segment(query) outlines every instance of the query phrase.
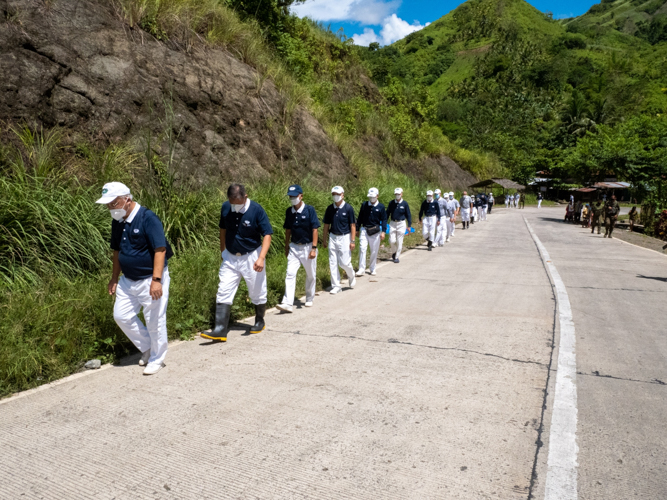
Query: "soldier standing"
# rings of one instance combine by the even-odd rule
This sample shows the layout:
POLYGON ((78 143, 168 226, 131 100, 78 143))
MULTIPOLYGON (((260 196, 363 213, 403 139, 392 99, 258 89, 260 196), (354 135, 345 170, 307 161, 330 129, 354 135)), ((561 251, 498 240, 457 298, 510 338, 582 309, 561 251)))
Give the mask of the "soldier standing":
POLYGON ((597 234, 601 234, 601 225, 604 218, 603 214, 604 210, 604 207, 601 200, 598 199, 593 205, 592 209, 591 228, 592 228, 591 233, 593 234, 595 230, 597 224, 597 234))
POLYGON ((605 214, 605 238, 612 238, 612 233, 613 231, 620 212, 620 206, 616 200, 616 196, 612 195, 609 201, 605 204, 604 216, 605 214))

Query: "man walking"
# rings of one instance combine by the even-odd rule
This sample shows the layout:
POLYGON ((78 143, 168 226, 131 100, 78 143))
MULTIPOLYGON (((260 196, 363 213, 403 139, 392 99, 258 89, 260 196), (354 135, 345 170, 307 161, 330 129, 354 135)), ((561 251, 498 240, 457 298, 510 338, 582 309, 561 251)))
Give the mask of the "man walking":
POLYGON ((408 204, 402 197, 403 192, 402 188, 395 188, 395 199, 390 202, 387 209, 387 215, 390 220, 390 249, 392 253, 392 259, 394 263, 398 264, 406 231, 410 229, 412 222, 410 209, 408 204))
POLYGON ((606 202, 605 207, 605 238, 612 238, 612 234, 620 212, 620 206, 617 201, 615 195, 612 195, 609 201, 606 202))
POLYGON ((164 233, 162 223, 153 212, 135 202, 128 187, 118 181, 103 185, 102 196, 95 203, 107 205, 113 219, 110 245, 113 252, 113 266, 112 277, 108 285, 109 295, 116 295, 113 316, 119 327, 142 354, 138 365, 145 366, 144 375, 153 375, 163 368, 168 346, 166 319, 170 280, 168 262, 173 253, 164 233), (137 316, 142 308, 145 323, 137 316))
POLYGON ((479 195, 479 220, 482 221, 487 221, 486 212, 488 208, 488 201, 486 196, 487 195, 483 193, 479 195))
POLYGON ((455 233, 455 221, 460 212, 460 205, 459 201, 454 198, 454 192, 448 192, 449 200, 453 202, 454 204, 455 210, 453 216, 454 220, 452 222, 450 237, 454 237, 455 233))
POLYGON ((201 337, 226 343, 231 309, 241 278, 245 281, 250 299, 255 307, 255 323, 250 329, 250 334, 257 334, 265 329, 265 317, 267 298, 267 285, 265 259, 270 247, 273 231, 266 212, 259 204, 249 199, 243 185, 235 183, 228 186, 227 199, 222 205, 219 225, 220 233, 220 248, 223 261, 219 270, 219 284, 216 300, 215 328, 209 333, 202 333, 201 337))
POLYGON ((591 228, 591 233, 594 234, 596 225, 597 225, 597 235, 601 234, 601 226, 604 220, 604 206, 599 198, 593 205, 592 209, 591 228))
POLYGON ((525 209, 525 193, 517 193, 516 196, 518 197, 518 201, 520 204, 519 208, 524 209, 525 209))
POLYGON ((355 274, 351 262, 351 253, 355 246, 356 230, 354 209, 344 199, 344 189, 340 186, 335 186, 332 190, 333 203, 326 208, 324 221, 323 247, 328 248, 332 287, 329 294, 336 294, 341 292, 341 288, 339 266, 345 271, 349 281, 349 287, 354 288, 356 284, 355 274))
POLYGON ((490 192, 487 198, 488 206, 488 214, 490 214, 492 210, 492 208, 495 202, 495 200, 492 192, 490 192))
POLYGON ((428 251, 432 251, 433 243, 435 239, 436 228, 440 223, 440 211, 437 202, 434 201, 434 191, 428 190, 426 200, 423 201, 420 208, 419 219, 422 229, 423 238, 427 241, 428 251))
POLYGON ((356 224, 356 228, 359 235, 360 242, 359 267, 356 276, 364 276, 366 267, 366 253, 369 246, 371 251, 370 260, 370 274, 375 277, 376 273, 377 259, 381 242, 385 237, 387 218, 386 210, 383 204, 378 201, 379 192, 377 188, 370 188, 367 195, 368 201, 362 204, 356 224))
POLYGON ((470 196, 468 196, 467 191, 464 191, 461 200, 460 198, 461 215, 462 225, 464 230, 469 228, 471 211, 473 202, 470 196))
POLYGON ((295 294, 297 272, 302 265, 306 273, 306 300, 305 307, 312 307, 316 289, 316 282, 318 234, 320 223, 314 207, 307 205, 303 202, 303 191, 300 185, 293 185, 288 188, 287 194, 292 206, 286 210, 284 226, 285 232, 285 254, 288 260, 285 284, 285 293, 281 303, 276 308, 281 311, 292 313, 295 294))
POLYGON ((542 207, 541 206, 543 199, 543 195, 540 193, 538 193, 537 199, 538 205, 538 209, 542 207))
POLYGON ((435 189, 435 200, 438 205, 440 215, 440 219, 441 223, 437 226, 436 233, 435 242, 434 240, 435 246, 439 247, 444 246, 445 241, 448 236, 447 231, 447 226, 444 222, 446 213, 446 207, 448 200, 448 196, 447 194, 443 197, 440 189, 435 189))

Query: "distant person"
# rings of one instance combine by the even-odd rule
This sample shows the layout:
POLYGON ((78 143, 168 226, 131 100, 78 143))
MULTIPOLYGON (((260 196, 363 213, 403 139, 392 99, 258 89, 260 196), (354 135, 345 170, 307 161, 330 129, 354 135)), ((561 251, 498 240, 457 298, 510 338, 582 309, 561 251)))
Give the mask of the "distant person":
POLYGON ((454 198, 454 192, 450 192, 448 193, 449 197, 449 201, 453 202, 455 208, 454 215, 454 221, 452 221, 452 223, 450 237, 454 237, 455 233, 455 228, 456 224, 455 223, 456 217, 458 217, 460 213, 460 204, 458 200, 454 198))
POLYGON ((400 256, 402 250, 403 240, 407 230, 411 228, 412 222, 410 209, 408 204, 402 197, 403 191, 400 187, 395 189, 394 193, 395 199, 390 202, 387 209, 387 215, 390 221, 390 250, 392 253, 392 261, 398 265, 400 256))
POLYGON ((541 206, 543 199, 543 195, 540 193, 538 193, 537 198, 538 205, 538 209, 542 207, 541 206))
POLYGON ((520 193, 522 194, 517 193, 517 194, 519 197, 519 201, 520 205, 519 208, 524 209, 525 209, 525 193, 520 193))
POLYGON ((440 212, 438 204, 434 201, 434 193, 430 189, 427 193, 426 200, 423 201, 420 208, 419 217, 419 221, 422 226, 422 234, 427 243, 428 250, 432 251, 433 244, 435 237, 437 227, 440 223, 440 212))
POLYGON ((592 209, 591 224, 591 233, 593 234, 595 231, 597 225, 597 235, 601 234, 601 226, 604 220, 604 206, 601 200, 599 198, 593 205, 592 209))
POLYGON ((570 196, 570 202, 573 206, 574 204, 574 196, 572 193, 570 196))
POLYGON ((287 195, 292 206, 286 210, 284 225, 285 233, 285 255, 287 259, 287 268, 285 282, 285 293, 281 302, 276 308, 282 312, 292 313, 295 294, 296 283, 298 270, 302 265, 306 273, 306 298, 305 307, 312 307, 316 291, 316 279, 318 248, 318 231, 320 224, 315 208, 303 202, 303 191, 300 185, 293 185, 288 188, 287 195))
POLYGON ((488 198, 487 196, 488 208, 488 214, 490 214, 492 210, 495 200, 493 194, 494 193, 489 193, 488 198))
POLYGON ((634 226, 638 218, 639 214, 636 206, 633 206, 630 211, 629 214, 629 231, 632 232, 634 231, 634 226))
POLYGON ((448 228, 446 223, 445 223, 447 211, 448 196, 446 192, 444 198, 440 189, 436 189, 434 193, 435 193, 435 200, 438 205, 440 213, 440 217, 441 223, 437 227, 435 240, 434 245, 440 247, 444 246, 445 241, 448 236, 448 228))
POLYGON ((460 200, 462 227, 463 231, 464 230, 469 228, 471 212, 473 203, 471 197, 467 195, 467 191, 464 191, 460 200))
POLYGON ((604 213, 605 217, 605 238, 612 238, 612 234, 616 224, 620 210, 620 206, 617 201, 615 195, 612 195, 610 200, 606 202, 605 207, 604 213))
POLYGON ((575 203, 574 210, 574 222, 576 223, 580 223, 581 221, 581 213, 583 206, 582 202, 578 199, 575 203))
POLYGON ((356 224, 360 242, 359 265, 356 276, 364 276, 366 267, 366 255, 367 249, 370 245, 370 264, 369 269, 372 276, 376 275, 377 260, 381 242, 385 237, 387 218, 386 210, 384 205, 378 201, 379 191, 377 188, 370 188, 367 194, 368 201, 364 202, 361 206, 356 224))
POLYGON ((488 200, 485 194, 483 193, 479 195, 480 202, 479 205, 479 220, 482 221, 487 221, 486 212, 487 214, 488 204, 488 200))
POLYGON ((572 203, 569 203, 566 207, 566 211, 564 219, 564 222, 568 222, 568 221, 572 222, 574 219, 574 207, 572 203))
POLYGON ((327 207, 323 221, 324 225, 323 246, 328 249, 331 280, 332 287, 329 294, 336 294, 342 292, 339 267, 344 270, 348 278, 349 287, 354 288, 356 284, 355 272, 351 264, 351 253, 355 247, 356 234, 355 213, 353 207, 344 201, 344 189, 340 186, 336 186, 331 190, 333 203, 327 207))
POLYGON ((511 195, 505 195, 505 204, 506 208, 510 208, 511 198, 512 200, 511 195))
POLYGON ((582 209, 582 213, 581 218, 582 228, 586 228, 589 226, 590 214, 590 208, 589 204, 585 204, 582 209))
POLYGON ((114 320, 129 339, 142 354, 138 365, 145 366, 144 375, 153 375, 163 368, 168 346, 166 310, 168 302, 170 281, 168 262, 173 253, 165 235, 161 221, 153 212, 135 202, 129 188, 118 181, 103 185, 102 196, 95 203, 106 205, 112 218, 110 247, 113 251, 112 277, 108 284, 108 293, 116 296, 113 313, 114 320), (145 323, 137 316, 142 308, 145 323))
POLYGON ((479 213, 478 209, 479 205, 479 200, 478 195, 472 196, 471 222, 471 224, 473 224, 478 221, 479 213))
POLYGON ((255 308, 255 322, 249 332, 256 335, 264 330, 267 298, 267 284, 265 260, 271 244, 273 230, 266 213, 259 204, 249 199, 244 186, 236 183, 229 186, 227 192, 227 200, 222 205, 219 225, 220 233, 220 248, 223 261, 219 270, 219 284, 216 300, 215 328, 209 333, 202 333, 201 337, 216 341, 226 342, 232 305, 242 277, 247 285, 249 297, 255 308))

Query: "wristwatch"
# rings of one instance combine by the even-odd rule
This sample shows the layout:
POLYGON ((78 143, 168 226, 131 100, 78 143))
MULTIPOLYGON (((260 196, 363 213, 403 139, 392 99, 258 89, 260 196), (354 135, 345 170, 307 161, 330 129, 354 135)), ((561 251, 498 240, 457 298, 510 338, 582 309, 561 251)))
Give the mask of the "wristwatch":
POLYGON ((153 277, 152 280, 153 281, 161 283, 162 281, 162 279, 158 277, 153 277))

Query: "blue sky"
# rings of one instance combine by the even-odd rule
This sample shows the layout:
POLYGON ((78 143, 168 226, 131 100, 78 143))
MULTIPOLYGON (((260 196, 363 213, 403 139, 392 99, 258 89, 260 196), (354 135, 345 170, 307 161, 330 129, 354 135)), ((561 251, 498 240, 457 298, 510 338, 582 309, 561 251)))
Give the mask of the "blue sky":
MULTIPOLYGON (((429 0, 308 0, 303 4, 297 5, 292 9, 298 16, 306 16, 330 25, 334 31, 342 27, 347 37, 354 37, 356 43, 363 45, 376 41, 383 45, 396 41, 438 19, 463 2, 459 0, 441 0, 437 2, 429 0)), ((542 11, 551 11, 556 19, 581 15, 599 1, 589 0, 528 0, 532 5, 542 11)))

